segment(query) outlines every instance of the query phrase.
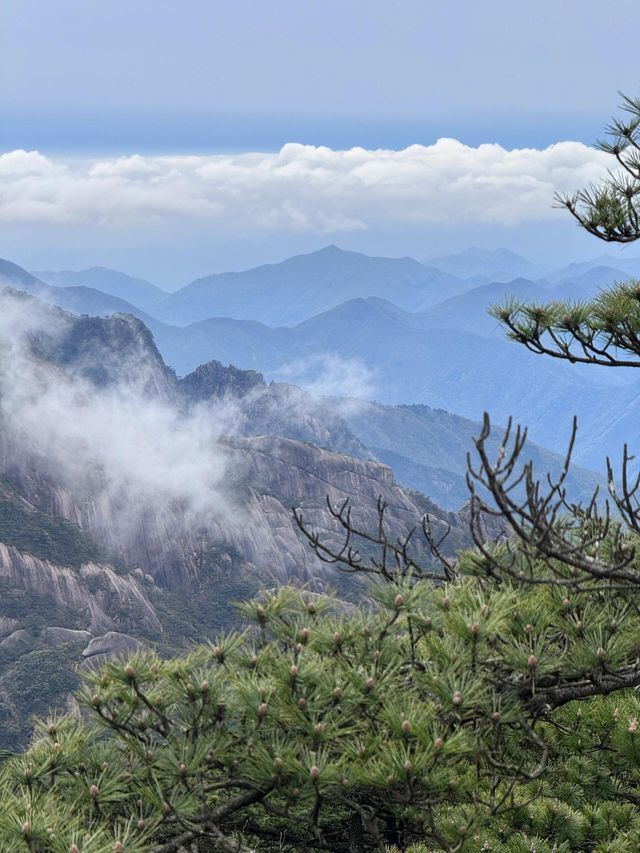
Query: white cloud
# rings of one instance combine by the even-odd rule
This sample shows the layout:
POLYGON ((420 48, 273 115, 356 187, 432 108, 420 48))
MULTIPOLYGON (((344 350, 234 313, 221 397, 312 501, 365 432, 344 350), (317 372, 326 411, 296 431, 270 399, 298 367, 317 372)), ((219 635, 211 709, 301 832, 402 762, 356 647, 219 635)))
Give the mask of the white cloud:
POLYGON ((441 139, 431 146, 414 145, 402 150, 367 150, 360 147, 338 152, 329 148, 289 143, 278 152, 199 156, 135 156, 90 160, 51 159, 35 151, 12 151, 0 156, 0 223, 102 225, 134 223, 157 219, 206 221, 224 229, 245 228, 299 232, 307 231, 333 233, 383 227, 393 223, 425 223, 480 222, 512 225, 551 217, 554 191, 571 191, 602 178, 608 165, 608 156, 578 142, 561 142, 544 149, 505 149, 495 143, 471 147, 452 139, 441 139))

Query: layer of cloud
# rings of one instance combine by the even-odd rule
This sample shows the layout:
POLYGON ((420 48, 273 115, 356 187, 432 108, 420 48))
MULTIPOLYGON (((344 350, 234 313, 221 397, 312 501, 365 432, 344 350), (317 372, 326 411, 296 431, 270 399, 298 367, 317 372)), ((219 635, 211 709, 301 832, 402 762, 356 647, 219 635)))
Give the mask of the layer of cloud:
POLYGON ((47 157, 36 151, 17 150, 0 155, 0 223, 107 226, 161 220, 197 220, 227 229, 245 228, 299 232, 339 233, 402 224, 473 222, 513 225, 551 217, 554 191, 572 191, 604 177, 609 157, 579 142, 561 142, 541 150, 531 148, 508 150, 494 143, 471 148, 453 139, 441 139, 431 146, 415 145, 399 151, 356 148, 347 151, 290 143, 277 152, 200 156, 134 156, 88 160, 67 160, 47 157))

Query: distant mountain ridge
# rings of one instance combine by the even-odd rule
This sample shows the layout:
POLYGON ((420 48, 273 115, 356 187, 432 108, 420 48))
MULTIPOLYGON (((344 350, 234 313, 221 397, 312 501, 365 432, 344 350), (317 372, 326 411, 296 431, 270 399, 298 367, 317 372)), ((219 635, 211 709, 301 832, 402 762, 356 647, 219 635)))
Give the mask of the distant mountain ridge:
POLYGON ((517 278, 541 278, 551 271, 551 266, 533 262, 506 249, 488 250, 471 247, 459 253, 437 257, 424 262, 429 266, 463 279, 475 279, 479 283, 485 281, 507 281, 517 278))
POLYGON ((295 256, 277 264, 264 265, 248 271, 215 274, 197 280, 167 297, 153 309, 154 316, 167 323, 185 325, 210 317, 228 317, 236 319, 255 320, 274 326, 295 324, 353 298, 378 296, 392 299, 395 303, 408 310, 424 308, 464 289, 465 285, 456 278, 438 270, 428 269, 412 258, 377 258, 329 246, 310 254, 295 256))
MULTIPOLYGON (((79 287, 54 288, 9 262, 4 262, 0 278, 78 314, 130 313, 142 320, 153 333, 164 358, 182 376, 212 358, 265 373, 268 378, 297 382, 319 380, 327 355, 339 363, 360 365, 372 377, 365 395, 387 403, 422 403, 476 419, 486 407, 503 424, 509 415, 530 426, 536 442, 561 451, 571 411, 580 417, 581 430, 576 455, 583 464, 600 469, 607 454, 617 455, 624 437, 621 431, 636 403, 636 380, 631 371, 610 371, 552 362, 529 353, 508 341, 486 308, 508 296, 541 302, 552 298, 587 299, 619 274, 614 268, 589 263, 578 267, 576 278, 522 279, 478 285, 468 281, 461 291, 424 309, 408 311, 386 298, 403 290, 393 290, 390 279, 377 279, 386 296, 357 296, 290 326, 273 326, 253 320, 211 316, 182 328, 162 321, 128 302, 94 289, 79 287), (297 380, 296 369, 312 364, 308 379, 297 380)), ((286 270, 320 264, 310 290, 320 296, 334 266, 373 265, 383 270, 401 270, 412 296, 423 287, 414 281, 422 266, 409 259, 375 259, 329 247, 321 252, 292 259, 286 270)), ((234 299, 246 297, 257 284, 251 271, 228 280, 228 289, 234 299), (248 291, 234 290, 238 280, 248 281, 248 291)), ((259 269, 268 277, 276 275, 282 264, 259 269)), ((274 313, 282 312, 283 300, 273 299, 274 313)), ((283 284, 284 290, 297 287, 294 277, 283 284)), ((638 432, 632 421, 630 438, 638 432)), ((263 292, 265 302, 271 290, 263 292)))
POLYGON ((166 292, 150 282, 113 270, 98 266, 79 271, 72 271, 66 270, 58 272, 48 271, 34 271, 33 275, 45 283, 57 287, 77 287, 81 286, 99 290, 108 295, 127 300, 140 308, 149 308, 167 296, 166 292))

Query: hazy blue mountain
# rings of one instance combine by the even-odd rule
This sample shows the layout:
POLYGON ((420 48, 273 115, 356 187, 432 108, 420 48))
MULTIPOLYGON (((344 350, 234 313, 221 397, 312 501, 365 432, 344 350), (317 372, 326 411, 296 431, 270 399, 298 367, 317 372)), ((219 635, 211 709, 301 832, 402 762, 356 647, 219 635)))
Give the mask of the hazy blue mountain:
POLYGON ((493 282, 476 287, 469 291, 446 300, 419 313, 421 321, 424 325, 435 328, 462 330, 478 334, 497 334, 504 337, 498 322, 488 314, 488 308, 493 305, 502 303, 509 297, 524 301, 542 302, 551 299, 549 289, 540 284, 523 278, 505 282, 493 282))
POLYGON ((427 261, 427 265, 462 279, 478 278, 478 284, 487 281, 508 281, 518 277, 531 278, 540 278, 551 269, 545 265, 533 262, 506 249, 499 249, 492 251, 471 247, 459 253, 434 258, 427 261))
MULTIPOLYGON (((502 303, 511 297, 522 302, 544 303, 553 300, 579 301, 590 299, 602 288, 620 279, 620 272, 604 267, 596 267, 577 276, 551 283, 546 280, 533 281, 521 278, 506 282, 492 282, 478 286, 418 313, 423 323, 434 328, 446 328, 469 331, 476 334, 505 336, 501 326, 487 311, 491 306, 502 303)), ((617 381, 620 377, 610 376, 617 381)))
POLYGON ((581 430, 576 459, 600 469, 606 453, 617 453, 624 438, 640 441, 640 427, 636 430, 634 417, 639 401, 628 374, 567 364, 539 357, 506 340, 484 309, 507 293, 533 299, 584 291, 585 284, 571 280, 547 289, 542 283, 525 280, 481 286, 425 311, 409 312, 387 300, 378 297, 352 299, 293 326, 272 328, 260 322, 217 317, 180 327, 162 323, 124 301, 89 288, 56 288, 43 284, 21 268, 6 262, 1 269, 4 280, 78 314, 131 313, 149 326, 167 363, 183 376, 211 358, 266 373, 267 378, 305 384, 326 383, 328 356, 346 380, 360 369, 370 374, 360 394, 391 405, 419 403, 452 411, 476 421, 487 408, 498 423, 505 423, 509 415, 530 426, 533 439, 557 452, 563 449, 573 412, 580 416, 581 430))
MULTIPOLYGON (((579 274, 557 280, 557 287, 571 286, 578 299, 587 299, 594 295, 597 290, 627 279, 627 274, 620 269, 609 266, 599 266, 601 265, 590 268, 579 274)), ((640 263, 638 266, 638 274, 640 274, 640 263)))
POLYGON ((139 308, 149 308, 167 296, 166 292, 155 285, 143 279, 133 277, 123 273, 102 267, 96 266, 80 271, 35 271, 34 275, 47 284, 58 287, 74 287, 83 286, 99 290, 106 294, 124 299, 139 308))
POLYGON ((440 271, 427 268, 412 258, 379 258, 342 250, 335 246, 329 246, 319 251, 294 257, 277 264, 265 265, 246 271, 217 274, 198 279, 165 299, 153 308, 153 315, 167 323, 184 325, 211 317, 231 317, 235 319, 256 320, 272 326, 295 324, 353 298, 379 296, 390 300, 409 311, 425 308, 465 289, 465 285, 456 278, 440 271))
POLYGON ((53 286, 44 282, 12 262, 0 259, 0 290, 5 284, 36 296, 43 301, 76 314, 84 314, 100 316, 106 316, 116 313, 130 314, 142 320, 148 325, 159 325, 154 319, 135 305, 123 299, 86 286, 53 286))
POLYGON ((294 382, 304 372, 306 382, 322 381, 326 366, 323 357, 327 355, 343 366, 346 377, 356 364, 370 370, 370 380, 363 394, 391 404, 423 403, 477 420, 485 409, 491 412, 497 423, 505 423, 509 415, 530 426, 533 440, 560 452, 564 447, 573 413, 579 414, 583 427, 578 447, 579 459, 601 460, 610 448, 589 424, 595 423, 598 411, 620 408, 628 388, 603 368, 594 370, 538 357, 499 335, 485 336, 458 329, 430 328, 428 318, 404 311, 383 299, 354 299, 293 327, 272 328, 260 323, 217 318, 193 324, 184 329, 162 326, 154 329, 156 341, 167 362, 181 374, 188 373, 199 364, 214 358, 247 369, 261 370, 269 379, 284 379, 294 382))
POLYGON ((623 258, 608 254, 604 254, 591 260, 572 263, 566 266, 556 270, 546 276, 551 281, 558 281, 568 278, 575 278, 596 268, 603 267, 617 271, 618 279, 621 272, 624 276, 631 277, 640 277, 640 257, 633 257, 623 258))
POLYGON ((18 265, 6 259, 0 259, 0 284, 10 284, 15 287, 22 289, 36 288, 41 282, 33 275, 18 265))
MULTIPOLYGON (((363 403, 346 408, 344 401, 328 401, 327 405, 337 405, 352 434, 373 450, 377 458, 391 467, 397 479, 405 485, 426 493, 445 508, 459 508, 470 497, 465 478, 467 467, 467 454, 473 451, 473 439, 480 433, 481 427, 479 423, 444 410, 421 405, 388 406, 373 402, 363 403)), ((557 476, 561 468, 562 457, 528 441, 524 457, 533 461, 535 471, 542 476, 547 472, 557 476)), ((588 500, 596 485, 603 481, 592 471, 574 465, 571 472, 569 487, 573 500, 588 500)), ((490 452, 496 453, 503 434, 499 428, 489 441, 490 452)))

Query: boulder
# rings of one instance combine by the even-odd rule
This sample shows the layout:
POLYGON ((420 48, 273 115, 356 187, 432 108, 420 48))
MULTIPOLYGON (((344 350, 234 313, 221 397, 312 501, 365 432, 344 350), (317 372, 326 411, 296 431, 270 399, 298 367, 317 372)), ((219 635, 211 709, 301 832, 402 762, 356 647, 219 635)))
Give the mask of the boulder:
POLYGON ((58 646, 73 643, 88 643, 92 640, 92 635, 89 631, 83 630, 78 630, 61 627, 46 627, 43 633, 43 639, 46 644, 52 646, 58 646))
POLYGON ((126 634, 110 631, 103 635, 92 639, 82 653, 86 663, 89 661, 91 666, 99 666, 107 660, 117 657, 124 657, 134 653, 142 648, 142 643, 136 639, 126 634))
POLYGON ((0 642, 0 649, 3 651, 13 652, 18 646, 29 644, 30 636, 28 631, 24 629, 18 629, 0 642))

